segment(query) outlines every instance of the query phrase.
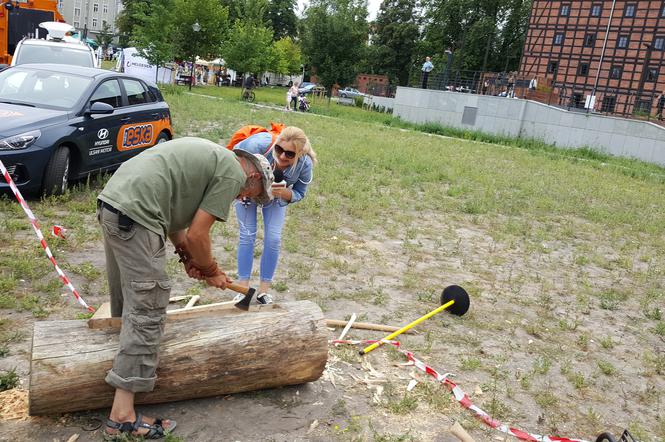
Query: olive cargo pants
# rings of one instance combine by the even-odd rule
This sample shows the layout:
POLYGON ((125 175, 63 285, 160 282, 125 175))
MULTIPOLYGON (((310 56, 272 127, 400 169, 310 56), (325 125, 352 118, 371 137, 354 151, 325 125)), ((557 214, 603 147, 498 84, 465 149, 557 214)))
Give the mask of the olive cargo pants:
POLYGON ((153 390, 156 379, 156 370, 159 358, 159 345, 163 332, 171 286, 166 271, 165 238, 130 220, 129 225, 119 226, 120 215, 103 206, 98 209, 97 216, 103 231, 107 273, 111 300, 111 316, 122 317, 122 327, 119 340, 119 350, 114 360, 113 367, 106 376, 106 382, 114 387, 133 392, 147 392, 153 390))

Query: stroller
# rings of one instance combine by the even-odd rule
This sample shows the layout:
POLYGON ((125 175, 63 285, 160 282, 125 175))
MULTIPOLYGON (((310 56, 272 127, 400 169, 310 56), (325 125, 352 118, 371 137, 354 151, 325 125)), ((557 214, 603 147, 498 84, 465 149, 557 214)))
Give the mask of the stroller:
POLYGON ((300 94, 299 96, 298 103, 298 109, 303 112, 308 112, 310 109, 310 105, 306 98, 304 94, 300 94))

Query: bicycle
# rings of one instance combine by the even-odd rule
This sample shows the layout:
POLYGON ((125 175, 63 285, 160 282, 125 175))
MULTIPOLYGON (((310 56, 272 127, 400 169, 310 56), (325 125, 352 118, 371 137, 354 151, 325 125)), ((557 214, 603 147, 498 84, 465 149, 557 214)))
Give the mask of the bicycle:
POLYGON ((250 89, 245 89, 243 92, 242 97, 243 101, 245 101, 250 102, 250 103, 255 101, 255 93, 250 89))

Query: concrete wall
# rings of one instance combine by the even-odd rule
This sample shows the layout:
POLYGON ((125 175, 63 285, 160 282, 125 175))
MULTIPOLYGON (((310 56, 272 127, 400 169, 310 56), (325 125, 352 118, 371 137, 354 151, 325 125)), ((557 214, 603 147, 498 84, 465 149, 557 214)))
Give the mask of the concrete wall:
POLYGON ((539 139, 549 144, 567 148, 590 147, 611 155, 634 158, 665 166, 665 128, 649 122, 568 111, 533 101, 503 97, 476 95, 444 91, 398 87, 392 114, 407 121, 420 124, 431 122, 462 129, 476 130, 492 134, 539 139))
POLYGON ((367 106, 367 104, 373 105, 379 108, 382 108, 384 112, 390 110, 394 109, 395 98, 384 97, 378 96, 371 96, 368 100, 367 96, 364 100, 364 102, 367 106))

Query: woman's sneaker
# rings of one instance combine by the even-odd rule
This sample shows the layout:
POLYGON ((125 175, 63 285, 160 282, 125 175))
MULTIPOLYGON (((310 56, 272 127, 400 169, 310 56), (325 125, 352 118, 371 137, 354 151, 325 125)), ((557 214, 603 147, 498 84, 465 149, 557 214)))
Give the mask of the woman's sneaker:
POLYGON ((257 301, 261 304, 273 304, 273 296, 267 293, 262 293, 257 296, 257 301))

